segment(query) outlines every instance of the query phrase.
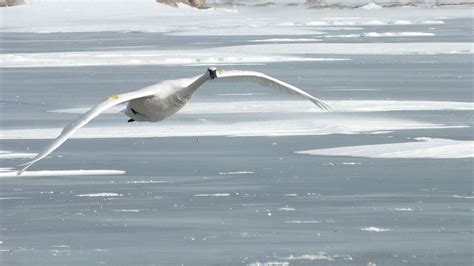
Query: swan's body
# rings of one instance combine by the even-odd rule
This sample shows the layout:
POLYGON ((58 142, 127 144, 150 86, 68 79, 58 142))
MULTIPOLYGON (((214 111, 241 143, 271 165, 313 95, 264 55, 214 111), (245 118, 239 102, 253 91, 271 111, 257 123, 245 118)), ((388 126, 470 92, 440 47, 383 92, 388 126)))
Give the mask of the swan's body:
POLYGON ((134 121, 158 122, 179 111, 191 98, 196 90, 210 78, 205 74, 195 77, 186 79, 170 80, 155 84, 151 86, 142 89, 136 92, 142 91, 146 93, 149 92, 153 94, 151 96, 132 99, 128 103, 125 113, 128 116, 134 121))
POLYGON ((77 119, 66 126, 58 137, 38 155, 34 157, 31 161, 21 165, 19 165, 24 167, 18 171, 19 175, 36 162, 46 157, 63 143, 76 131, 106 110, 116 105, 123 103, 128 102, 125 114, 130 118, 129 122, 140 121, 156 122, 164 119, 180 110, 191 98, 196 90, 208 80, 219 79, 225 79, 239 81, 246 80, 256 82, 264 86, 274 87, 310 100, 320 108, 324 110, 330 109, 327 104, 304 91, 291 85, 261 73, 257 72, 232 70, 233 71, 224 71, 213 68, 209 68, 204 74, 190 78, 164 81, 136 91, 117 95, 112 95, 108 99, 92 108, 77 119))

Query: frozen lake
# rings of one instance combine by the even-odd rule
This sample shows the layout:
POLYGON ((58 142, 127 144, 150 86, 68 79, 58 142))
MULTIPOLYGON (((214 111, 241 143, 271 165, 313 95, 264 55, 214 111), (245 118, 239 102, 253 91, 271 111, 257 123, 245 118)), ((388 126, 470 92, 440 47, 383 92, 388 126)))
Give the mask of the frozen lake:
POLYGON ((241 19, 234 31, 229 25, 234 12, 210 14, 219 18, 223 26, 210 27, 202 13, 197 15, 194 29, 178 18, 183 27, 165 25, 157 32, 146 30, 70 30, 41 26, 45 28, 1 28, 0 205, 0 264, 5 265, 330 265, 471 265, 473 236, 473 137, 472 8, 467 7, 386 12, 389 16, 350 10, 329 12, 328 18, 306 13, 297 19, 274 18, 275 9, 255 21, 240 12, 236 16, 241 19), (116 107, 94 120, 50 156, 34 165, 25 176, 14 177, 8 171, 42 149, 69 122, 87 109, 110 95, 137 89, 163 80, 194 76, 203 72, 210 63, 222 68, 260 71, 299 87, 324 100, 333 107, 333 112, 323 112, 296 98, 254 84, 217 82, 205 85, 182 111, 159 123, 126 123, 127 118, 116 107))

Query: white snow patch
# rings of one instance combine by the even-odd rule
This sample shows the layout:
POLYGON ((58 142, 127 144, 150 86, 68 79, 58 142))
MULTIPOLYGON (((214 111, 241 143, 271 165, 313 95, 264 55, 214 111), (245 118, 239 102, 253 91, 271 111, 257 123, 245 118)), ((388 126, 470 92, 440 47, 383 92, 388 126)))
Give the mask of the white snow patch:
POLYGON ((287 207, 282 207, 277 210, 282 211, 295 211, 296 209, 295 208, 287 207))
POLYGON ((270 38, 272 39, 268 39, 250 40, 249 42, 263 43, 264 42, 317 42, 322 41, 321 39, 307 38, 292 38, 294 39, 288 38, 270 38))
POLYGON ((248 264, 247 266, 288 266, 290 265, 289 262, 278 262, 274 261, 276 262, 256 262, 248 264))
MULTIPOLYGON (((16 153, 9 151, 0 151, 0 159, 13 159, 28 158, 32 158, 38 154, 34 153, 16 153)), ((2 168, 2 171, 5 171, 9 168, 2 168)))
POLYGON ((55 246, 51 246, 51 248, 70 248, 70 246, 68 245, 53 245, 55 246))
POLYGON ((348 261, 352 261, 352 257, 348 255, 332 255, 322 252, 318 253, 320 254, 307 254, 298 256, 292 255, 289 256, 281 259, 286 260, 305 260, 314 261, 319 260, 330 261, 341 260, 348 261))
POLYGON ((123 194, 115 193, 101 192, 103 193, 93 193, 83 194, 75 195, 78 197, 119 197, 123 196, 123 194))
POLYGON ((289 193, 287 194, 283 194, 283 196, 288 197, 296 197, 299 195, 295 193, 289 193))
POLYGON ((386 25, 389 24, 380 20, 373 20, 368 22, 367 21, 367 25, 386 25))
POLYGON ((250 174, 254 174, 254 172, 250 171, 233 171, 231 172, 221 172, 218 174, 223 175, 241 175, 250 174))
POLYGON ((126 213, 137 213, 142 211, 144 210, 136 209, 116 209, 112 210, 113 212, 126 213))
POLYGON ((170 181, 160 180, 141 180, 137 181, 127 181, 124 183, 129 184, 158 184, 167 183, 170 181))
POLYGON ((0 172, 0 178, 4 177, 39 177, 62 176, 83 176, 106 175, 121 175, 125 173, 125 171, 119 170, 44 170, 40 171, 25 171, 19 176, 17 171, 4 172, 0 172))
POLYGON ((335 156, 349 156, 358 157, 381 158, 428 158, 432 159, 453 158, 470 158, 474 157, 474 141, 462 141, 446 139, 428 138, 424 138, 422 139, 417 139, 417 142, 397 143, 370 145, 352 146, 324 149, 299 151, 295 153, 312 155, 335 156))
POLYGON ((326 35, 323 37, 332 38, 359 38, 362 36, 359 34, 340 34, 338 35, 326 35))
POLYGON ((59 250, 57 249, 53 249, 48 251, 54 255, 52 256, 57 256, 58 254, 65 253, 67 254, 71 252, 71 250, 67 249, 63 249, 59 250))
POLYGON ((362 163, 358 162, 342 162, 342 165, 362 165, 362 163))
POLYGON ((403 212, 412 212, 416 210, 412 208, 396 208, 393 210, 403 212))
POLYGON ((30 197, 0 197, 0 200, 9 200, 24 199, 30 199, 30 197))
POLYGON ((410 25, 414 24, 410 21, 406 20, 397 20, 393 21, 389 24, 398 25, 410 25))
MULTIPOLYGON (((444 24, 444 21, 435 21, 431 20, 427 21, 417 20, 410 21, 410 20, 397 19, 393 20, 379 19, 374 19, 370 20, 370 16, 365 18, 356 18, 340 20, 336 18, 329 18, 324 20, 295 23, 281 23, 276 25, 283 27, 301 27, 306 26, 317 27, 318 30, 330 31, 341 30, 361 30, 365 29, 359 26, 368 26, 401 25, 416 25, 420 24, 424 25, 429 24, 444 24)), ((322 34, 319 31, 318 34, 322 34)))
POLYGON ((434 33, 418 32, 385 32, 381 33, 375 32, 369 32, 367 33, 363 33, 362 36, 365 37, 420 37, 431 36, 435 36, 435 34, 434 33))
POLYGON ((474 196, 460 195, 453 195, 453 198, 469 199, 474 199, 474 196))
POLYGON ((193 196, 198 197, 227 197, 231 195, 228 193, 215 193, 213 194, 196 194, 193 196))
POLYGON ((421 24, 435 24, 439 25, 441 24, 445 24, 445 22, 441 20, 424 20, 426 21, 421 21, 421 24))
POLYGON ((374 232, 388 232, 393 231, 393 230, 385 228, 373 227, 364 227, 366 228, 362 228, 361 231, 374 232))
POLYGON ((372 3, 367 4, 360 7, 360 9, 371 10, 373 10, 382 9, 383 7, 372 2, 372 3))
POLYGON ((285 221, 285 223, 294 224, 319 224, 322 222, 318 220, 291 220, 289 221, 285 221))

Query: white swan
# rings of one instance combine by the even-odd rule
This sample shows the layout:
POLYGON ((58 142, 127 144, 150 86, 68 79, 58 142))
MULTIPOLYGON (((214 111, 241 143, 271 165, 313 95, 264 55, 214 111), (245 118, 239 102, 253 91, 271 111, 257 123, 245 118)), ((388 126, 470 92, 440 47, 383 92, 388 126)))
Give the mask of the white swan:
POLYGON ((22 169, 16 172, 19 175, 33 164, 49 155, 70 137, 75 132, 106 110, 116 105, 123 103, 128 102, 125 113, 129 118, 128 122, 139 121, 143 121, 156 122, 164 119, 180 110, 191 98, 196 90, 208 80, 221 79, 240 81, 246 80, 259 83, 264 86, 277 88, 310 100, 320 108, 324 110, 329 110, 330 108, 327 104, 304 91, 287 83, 258 72, 233 70, 229 71, 218 70, 214 67, 210 67, 204 74, 190 78, 164 81, 132 92, 116 95, 112 95, 108 99, 92 108, 77 119, 66 126, 57 138, 40 153, 27 163, 19 165, 22 169))

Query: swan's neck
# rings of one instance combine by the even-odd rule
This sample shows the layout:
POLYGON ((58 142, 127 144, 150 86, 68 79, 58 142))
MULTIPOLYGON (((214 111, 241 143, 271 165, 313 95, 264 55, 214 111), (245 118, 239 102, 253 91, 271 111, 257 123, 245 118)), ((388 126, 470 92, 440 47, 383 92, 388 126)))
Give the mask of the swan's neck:
POLYGON ((192 94, 193 93, 201 86, 207 81, 210 79, 209 75, 206 73, 204 73, 196 78, 188 87, 188 92, 189 90, 192 94))

